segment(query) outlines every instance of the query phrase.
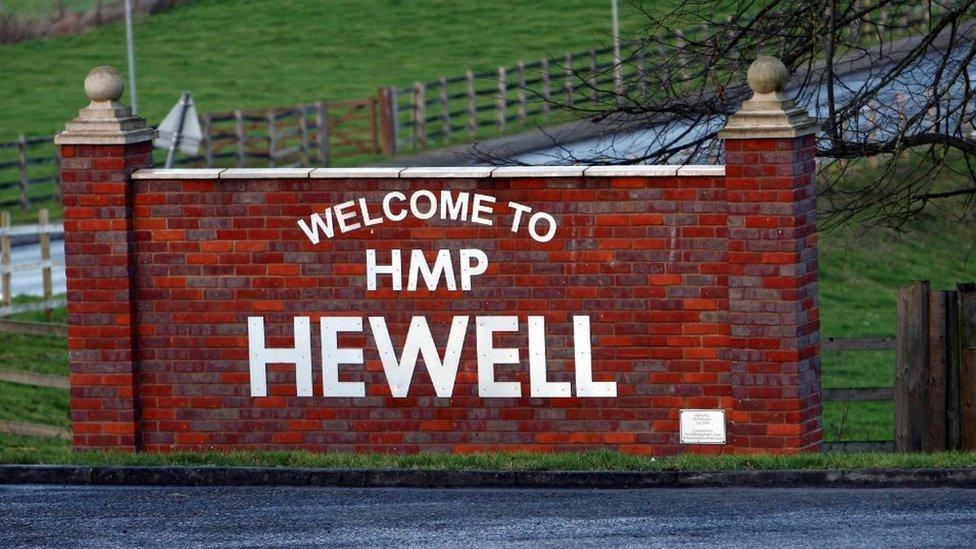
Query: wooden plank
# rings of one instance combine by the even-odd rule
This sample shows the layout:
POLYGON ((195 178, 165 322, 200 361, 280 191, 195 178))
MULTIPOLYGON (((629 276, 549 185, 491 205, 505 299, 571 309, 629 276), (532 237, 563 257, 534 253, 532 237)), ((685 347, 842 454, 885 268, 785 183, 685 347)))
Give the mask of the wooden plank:
POLYGON ((822 443, 822 451, 828 453, 851 453, 874 452, 895 452, 895 441, 832 441, 822 443))
POLYGON ((931 291, 929 300, 928 351, 926 419, 923 424, 926 431, 922 450, 928 452, 937 452, 946 450, 946 309, 947 291, 931 291))
POLYGON ((950 291, 946 301, 946 423, 946 450, 958 450, 960 445, 959 439, 960 433, 960 396, 959 373, 960 343, 959 316, 959 291, 950 291))
POLYGON ((25 422, 6 421, 0 420, 0 433, 24 436, 32 436, 42 438, 55 438, 70 441, 72 438, 70 430, 48 425, 25 422))
POLYGON ((828 388, 822 389, 822 397, 824 401, 890 401, 894 400, 894 387, 866 387, 862 388, 828 388))
POLYGON ((69 389, 69 378, 65 376, 56 376, 39 374, 24 371, 0 369, 0 381, 5 382, 29 386, 65 389, 69 389))
MULTIPOLYGON (((43 230, 39 234, 39 240, 41 255, 41 260, 43 265, 42 272, 43 298, 45 303, 49 303, 53 298, 53 290, 50 239, 50 234, 43 230)), ((49 224, 49 213, 47 209, 39 209, 39 227, 47 227, 49 224)), ((49 306, 45 308, 45 318, 49 320, 53 311, 49 306)))
POLYGON ((11 239, 10 235, 11 219, 10 212, 0 212, 0 294, 0 305, 10 307, 12 302, 11 267, 11 239))
POLYGON ((976 283, 958 284, 959 308, 960 343, 959 371, 960 413, 960 450, 967 451, 976 451, 976 283))
POLYGON ((17 321, 6 319, 0 319, 0 332, 5 333, 67 337, 67 326, 63 324, 46 323, 22 321, 17 321))
POLYGON ((898 297, 898 307, 895 382, 895 441, 897 450, 901 452, 914 452, 921 451, 923 447, 927 406, 927 385, 929 304, 930 284, 926 281, 916 281, 907 287, 899 288, 898 297))
POLYGON ((877 350, 895 350, 896 338, 893 336, 875 336, 873 337, 847 338, 829 337, 824 339, 821 345, 823 351, 835 352, 840 351, 877 350))

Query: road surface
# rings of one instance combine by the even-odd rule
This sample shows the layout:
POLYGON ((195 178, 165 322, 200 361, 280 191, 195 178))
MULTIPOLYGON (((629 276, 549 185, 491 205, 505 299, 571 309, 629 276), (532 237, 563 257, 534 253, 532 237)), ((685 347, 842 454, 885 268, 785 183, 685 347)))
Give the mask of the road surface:
POLYGON ((571 490, 459 489, 455 490, 286 488, 0 486, 0 546, 176 547, 205 546, 236 547, 260 545, 289 546, 474 547, 627 547, 650 546, 697 547, 832 547, 843 546, 916 547, 920 546, 969 547, 976 545, 976 492, 958 489, 910 489, 888 490, 801 489, 571 490))

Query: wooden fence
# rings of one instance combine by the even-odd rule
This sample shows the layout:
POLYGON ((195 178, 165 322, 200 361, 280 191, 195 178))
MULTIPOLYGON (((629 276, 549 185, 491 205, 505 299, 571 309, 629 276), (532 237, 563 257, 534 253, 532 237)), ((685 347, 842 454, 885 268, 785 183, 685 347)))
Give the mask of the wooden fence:
POLYGON ((14 207, 27 210, 32 203, 54 201, 58 201, 59 179, 59 159, 51 136, 30 136, 20 135, 15 141, 0 142, 0 209, 14 207))
MULTIPOLYGON (((644 45, 640 39, 622 42, 618 57, 611 46, 561 54, 480 71, 467 70, 464 75, 442 76, 436 80, 391 88, 397 146, 398 150, 419 149, 470 140, 487 133, 501 133, 557 115, 560 106, 593 107, 622 96, 641 98, 654 95, 647 75, 655 74, 655 81, 663 75, 671 85, 677 87, 696 85, 691 74, 682 68, 689 63, 682 45, 706 40, 714 31, 705 23, 677 31, 672 37, 659 35, 644 45)), ((850 30, 866 43, 877 40, 876 31, 893 32, 893 28, 925 23, 931 15, 945 8, 930 2, 920 2, 908 11, 894 11, 898 6, 887 6, 878 12, 878 20, 850 30)), ((757 52, 734 52, 738 59, 751 59, 757 52)))
POLYGON ((918 281, 898 291, 898 339, 896 344, 895 441, 898 451, 976 450, 976 285, 969 283, 958 284, 956 290, 932 291, 928 281, 918 281))
MULTIPOLYGON (((890 402, 894 399, 895 388, 891 386, 876 387, 824 388, 822 392, 822 398, 824 402, 890 402)), ((822 352, 883 351, 894 350, 896 338, 892 336, 878 336, 874 337, 844 338, 827 338, 821 343, 822 352)), ((824 443, 824 451, 841 452, 892 451, 896 448, 894 440, 882 440, 832 441, 824 443)))
POLYGON ((40 209, 38 217, 38 224, 12 226, 10 212, 0 212, 0 317, 22 312, 43 310, 48 317, 54 308, 64 306, 66 300, 53 298, 53 267, 64 267, 63 263, 54 263, 51 258, 51 235, 63 232, 62 226, 50 223, 48 209, 40 209), (43 301, 14 305, 13 298, 12 282, 14 273, 32 272, 40 273, 42 281, 43 301), (39 261, 13 263, 11 257, 12 244, 14 237, 36 237, 40 245, 39 261))

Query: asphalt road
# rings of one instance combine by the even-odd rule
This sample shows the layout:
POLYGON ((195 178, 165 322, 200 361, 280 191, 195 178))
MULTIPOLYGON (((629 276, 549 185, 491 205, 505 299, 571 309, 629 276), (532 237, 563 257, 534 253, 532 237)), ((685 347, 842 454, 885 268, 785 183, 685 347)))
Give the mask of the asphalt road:
POLYGON ((631 546, 718 547, 731 546, 806 547, 869 546, 881 547, 976 546, 976 491, 953 489, 851 490, 781 489, 610 490, 606 491, 560 490, 241 488, 0 486, 0 546, 114 547, 269 546, 488 547, 624 547, 631 546))

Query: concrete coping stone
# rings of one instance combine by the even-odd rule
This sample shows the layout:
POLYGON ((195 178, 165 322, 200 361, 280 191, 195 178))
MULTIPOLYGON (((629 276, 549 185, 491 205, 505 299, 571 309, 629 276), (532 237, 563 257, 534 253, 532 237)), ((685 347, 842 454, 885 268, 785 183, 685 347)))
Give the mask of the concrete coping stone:
POLYGON ((271 168, 257 169, 253 168, 201 169, 144 169, 134 172, 132 177, 137 180, 160 179, 347 179, 355 178, 378 179, 415 179, 428 178, 435 179, 597 177, 721 177, 725 175, 725 165, 650 165, 616 166, 607 165, 589 166, 569 166, 431 167, 386 168, 382 167, 347 168, 271 168))

